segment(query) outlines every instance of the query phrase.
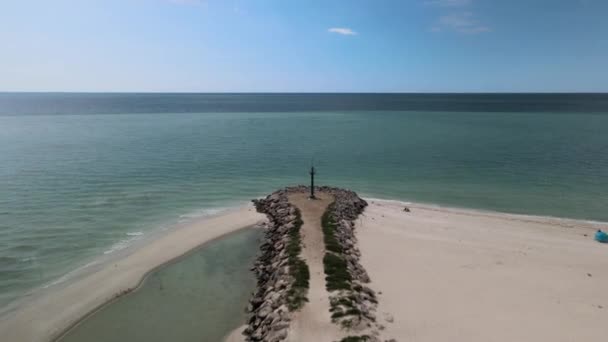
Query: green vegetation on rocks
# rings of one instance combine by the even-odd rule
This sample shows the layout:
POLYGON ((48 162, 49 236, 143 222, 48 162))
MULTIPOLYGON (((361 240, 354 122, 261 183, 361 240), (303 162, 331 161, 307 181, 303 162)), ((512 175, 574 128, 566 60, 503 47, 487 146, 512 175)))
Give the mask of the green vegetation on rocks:
MULTIPOLYGON (((346 329, 357 328, 361 334, 360 328, 370 328, 375 321, 374 311, 377 301, 374 291, 361 284, 369 282, 369 277, 359 262, 360 253, 356 246, 356 240, 353 221, 360 215, 367 203, 358 197, 354 192, 337 189, 330 189, 335 198, 334 202, 328 206, 321 219, 322 230, 324 235, 325 253, 323 260, 326 284, 326 288, 330 294, 330 309, 332 321, 346 329)), ((375 341, 368 335, 347 337, 341 341, 375 341)))
POLYGON ((326 251, 327 251, 323 259, 324 269, 326 276, 326 287, 328 291, 341 290, 350 290, 352 278, 347 268, 347 264, 342 256, 343 250, 335 235, 336 225, 331 217, 331 212, 334 204, 330 204, 322 217, 322 226, 326 251))
MULTIPOLYGON (((337 226, 332 216, 335 203, 331 203, 327 208, 321 219, 321 223, 324 236, 324 240, 326 251, 323 260, 327 291, 339 291, 340 293, 330 298, 330 310, 332 320, 336 321, 349 316, 361 317, 362 313, 358 308, 356 304, 356 297, 352 294, 353 288, 353 281, 352 276, 348 270, 348 265, 344 257, 344 249, 338 240, 336 235, 337 226)), ((341 324, 345 327, 349 327, 351 320, 341 320, 341 324)))
POLYGON ((294 222, 294 226, 289 231, 289 242, 287 247, 289 270, 291 276, 294 277, 294 282, 289 290, 287 294, 288 298, 288 306, 291 311, 297 310, 302 307, 304 303, 308 301, 306 296, 309 287, 310 273, 308 266, 303 259, 299 256, 302 249, 301 235, 300 231, 303 223, 300 212, 297 208, 295 212, 296 219, 294 222))

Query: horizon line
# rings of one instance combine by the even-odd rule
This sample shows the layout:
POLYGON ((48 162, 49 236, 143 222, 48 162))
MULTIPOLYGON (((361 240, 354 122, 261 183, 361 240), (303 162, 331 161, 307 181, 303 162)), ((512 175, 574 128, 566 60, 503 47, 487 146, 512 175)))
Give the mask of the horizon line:
POLYGON ((365 94, 388 95, 476 95, 493 94, 500 95, 498 94, 531 95, 544 94, 548 95, 553 94, 578 94, 601 95, 608 95, 608 91, 511 91, 505 91, 465 92, 446 91, 444 92, 417 92, 413 91, 409 92, 372 92, 374 91, 366 92, 294 92, 290 91, 286 92, 275 92, 271 91, 265 92, 217 92, 211 91, 207 92, 187 91, 0 91, 0 94, 145 94, 164 94, 187 95, 203 95, 207 94, 212 95, 253 95, 257 94, 262 95, 333 95, 365 94))

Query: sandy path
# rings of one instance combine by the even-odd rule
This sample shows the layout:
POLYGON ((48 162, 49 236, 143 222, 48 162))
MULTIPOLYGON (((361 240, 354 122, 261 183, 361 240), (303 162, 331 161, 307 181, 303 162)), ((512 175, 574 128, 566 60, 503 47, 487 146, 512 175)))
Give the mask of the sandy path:
POLYGON ((357 223, 357 234, 362 255, 361 261, 371 277, 373 289, 382 293, 379 297, 378 317, 382 320, 384 311, 394 315, 394 323, 384 323, 388 329, 382 334, 387 338, 395 337, 400 341, 465 341, 469 342, 558 341, 607 341, 608 334, 608 246, 594 242, 592 238, 596 225, 587 222, 438 208, 414 206, 411 213, 402 212, 403 204, 393 202, 372 200, 357 223))
POLYGON ((5 341, 48 342, 66 328, 79 320, 82 316, 113 298, 115 294, 128 288, 136 287, 147 273, 159 266, 182 255, 208 241, 228 233, 254 224, 265 219, 265 215, 257 213, 253 207, 249 205, 219 216, 200 220, 174 230, 170 233, 140 248, 125 258, 107 265, 97 272, 71 283, 57 285, 57 288, 30 303, 26 306, 0 320, 0 340, 5 341))
POLYGON ((329 310, 329 295, 325 288, 325 278, 323 266, 323 257, 325 252, 321 222, 321 217, 327 206, 334 200, 331 195, 323 193, 317 193, 318 200, 308 200, 306 193, 289 195, 289 199, 291 203, 300 209, 304 223, 301 229, 303 244, 302 256, 309 267, 311 275, 310 284, 308 295, 309 302, 305 304, 301 311, 294 314, 290 329, 288 341, 296 342, 305 341, 336 341, 346 336, 337 325, 332 323, 329 310))

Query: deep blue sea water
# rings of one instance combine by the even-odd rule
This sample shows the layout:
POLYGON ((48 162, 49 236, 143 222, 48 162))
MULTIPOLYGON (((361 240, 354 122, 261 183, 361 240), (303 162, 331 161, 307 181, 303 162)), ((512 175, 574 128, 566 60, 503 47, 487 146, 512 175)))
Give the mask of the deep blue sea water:
POLYGON ((318 183, 349 187, 365 195, 508 212, 608 221, 608 95, 596 94, 415 94, 411 95, 389 94, 18 94, 0 93, 0 305, 25 295, 31 289, 55 282, 69 271, 125 247, 159 229, 170 227, 181 221, 241 203, 286 185, 306 183, 311 159, 316 160, 318 183))

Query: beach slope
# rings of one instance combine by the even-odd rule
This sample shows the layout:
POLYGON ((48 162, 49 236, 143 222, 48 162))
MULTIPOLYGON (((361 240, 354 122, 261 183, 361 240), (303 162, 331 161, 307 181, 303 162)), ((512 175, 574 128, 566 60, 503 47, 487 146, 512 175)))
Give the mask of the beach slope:
POLYGON ((368 200, 369 206, 357 221, 357 235, 362 256, 361 261, 372 280, 371 285, 379 294, 378 321, 386 326, 382 336, 403 341, 421 342, 450 341, 485 342, 540 341, 606 341, 608 316, 608 246, 593 242, 593 235, 599 224, 582 221, 493 213, 418 205, 408 205, 412 212, 404 212, 404 203, 390 201, 368 200))

